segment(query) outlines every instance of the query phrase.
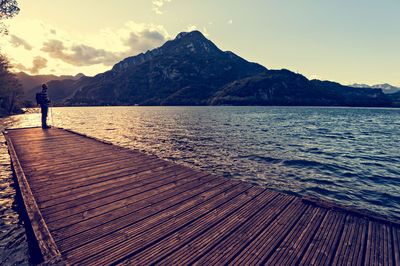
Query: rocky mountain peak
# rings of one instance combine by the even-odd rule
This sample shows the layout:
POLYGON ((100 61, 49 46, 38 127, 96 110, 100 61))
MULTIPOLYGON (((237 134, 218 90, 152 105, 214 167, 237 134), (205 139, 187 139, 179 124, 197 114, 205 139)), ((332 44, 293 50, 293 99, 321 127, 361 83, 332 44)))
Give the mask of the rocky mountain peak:
POLYGON ((76 79, 79 79, 86 76, 82 73, 79 73, 74 76, 76 79))
POLYGON ((187 32, 182 32, 177 35, 175 39, 176 40, 178 40, 184 38, 190 38, 203 39, 207 40, 205 36, 199 31, 197 30, 193 30, 195 31, 187 32))
POLYGON ((198 56, 201 55, 206 56, 220 54, 224 53, 218 48, 199 31, 193 31, 191 32, 182 32, 177 35, 175 39, 168 41, 160 47, 135 56, 129 57, 116 64, 112 69, 112 71, 120 72, 132 66, 136 66, 146 62, 152 59, 156 56, 177 56, 195 54, 198 56))
POLYGON ((199 31, 196 30, 191 32, 182 32, 178 34, 176 38, 172 41, 165 44, 165 48, 174 48, 175 52, 182 53, 201 53, 208 54, 221 53, 223 52, 219 49, 199 31))

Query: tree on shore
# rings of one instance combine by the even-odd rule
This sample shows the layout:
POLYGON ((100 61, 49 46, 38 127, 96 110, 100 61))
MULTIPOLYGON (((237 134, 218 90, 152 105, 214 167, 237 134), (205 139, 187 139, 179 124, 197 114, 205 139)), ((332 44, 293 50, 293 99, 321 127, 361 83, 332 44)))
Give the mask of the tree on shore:
POLYGON ((11 18, 18 14, 20 10, 18 6, 18 4, 16 0, 0 0, 0 34, 8 34, 8 30, 5 24, 4 25, 4 20, 7 19, 11 18))
MULTIPOLYGON (((22 87, 14 74, 10 72, 11 66, 6 56, 5 56, 0 53, 0 116, 7 115, 14 113, 18 113, 20 110, 20 106, 23 93, 22 87)), ((16 0, 0 0, 0 35, 8 35, 8 30, 5 24, 3 20, 11 18, 18 14, 20 10, 18 4, 16 0)))
POLYGON ((20 112, 21 103, 23 92, 22 87, 15 75, 9 71, 11 67, 8 60, 4 55, 0 55, 0 111, 0 115, 7 115, 20 112))

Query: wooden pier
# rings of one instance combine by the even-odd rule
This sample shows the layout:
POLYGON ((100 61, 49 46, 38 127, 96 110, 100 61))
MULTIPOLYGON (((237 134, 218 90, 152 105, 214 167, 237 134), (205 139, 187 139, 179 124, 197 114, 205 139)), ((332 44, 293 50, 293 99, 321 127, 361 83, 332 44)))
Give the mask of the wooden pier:
POLYGON ((44 130, 40 128, 6 130, 5 134, 13 165, 29 218, 44 259, 49 264, 107 265, 112 264, 139 265, 157 264, 170 265, 220 265, 225 264, 242 265, 400 265, 400 225, 396 222, 363 214, 353 210, 335 205, 292 196, 207 173, 169 162, 140 152, 119 147, 69 131, 55 128, 44 130))

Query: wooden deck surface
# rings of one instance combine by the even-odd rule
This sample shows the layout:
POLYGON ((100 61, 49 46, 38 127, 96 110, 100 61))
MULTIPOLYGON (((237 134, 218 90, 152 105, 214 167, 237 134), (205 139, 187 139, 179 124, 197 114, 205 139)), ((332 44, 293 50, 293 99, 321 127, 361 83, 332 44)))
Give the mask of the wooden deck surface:
POLYGON ((225 264, 240 265, 400 265, 400 227, 398 223, 365 215, 329 204, 322 204, 188 168, 138 152, 115 146, 71 132, 55 128, 44 130, 40 128, 8 130, 5 134, 27 211, 44 257, 48 262, 85 265, 102 265, 115 264, 138 265, 158 264, 167 265, 221 265, 225 264))

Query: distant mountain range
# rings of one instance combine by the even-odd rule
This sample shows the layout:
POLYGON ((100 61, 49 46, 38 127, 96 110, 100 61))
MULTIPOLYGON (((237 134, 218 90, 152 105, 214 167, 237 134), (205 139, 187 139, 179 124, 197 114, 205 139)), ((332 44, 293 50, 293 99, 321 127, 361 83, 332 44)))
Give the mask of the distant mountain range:
POLYGON ((395 93, 400 92, 400 88, 398 87, 396 87, 386 83, 384 84, 379 84, 370 86, 365 84, 360 84, 356 83, 350 86, 353 86, 351 87, 364 88, 381 89, 382 89, 383 93, 387 94, 391 94, 395 93))
POLYGON ((310 81, 302 75, 294 73, 288 70, 270 70, 258 75, 249 77, 226 85, 215 96, 212 101, 212 104, 249 105, 289 105, 314 106, 391 106, 391 100, 379 89, 356 88, 343 86, 334 82, 315 80, 310 81))
POLYGON ((75 76, 71 76, 41 75, 36 75, 32 76, 27 74, 23 72, 18 72, 16 75, 21 84, 24 91, 24 99, 27 106, 34 106, 35 94, 41 90, 41 84, 46 83, 52 88, 49 92, 49 96, 52 100, 53 104, 58 105, 63 105, 65 98, 72 95, 74 89, 72 85, 74 81, 75 81, 85 76, 80 73, 75 76))
POLYGON ((164 45, 151 51, 127 58, 118 63, 110 70, 92 77, 88 77, 81 75, 73 77, 33 76, 28 77, 21 74, 17 75, 25 87, 26 97, 32 97, 42 83, 47 81, 49 88, 49 96, 56 105, 78 106, 85 105, 305 105, 350 106, 397 106, 400 102, 400 97, 395 93, 390 95, 383 93, 381 88, 372 88, 360 86, 344 86, 330 81, 309 80, 303 76, 287 70, 270 70, 256 63, 251 63, 229 51, 222 51, 198 31, 179 33, 174 40, 167 41, 164 45))

